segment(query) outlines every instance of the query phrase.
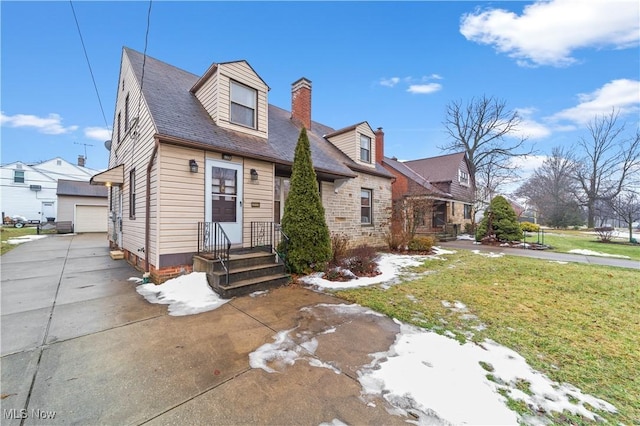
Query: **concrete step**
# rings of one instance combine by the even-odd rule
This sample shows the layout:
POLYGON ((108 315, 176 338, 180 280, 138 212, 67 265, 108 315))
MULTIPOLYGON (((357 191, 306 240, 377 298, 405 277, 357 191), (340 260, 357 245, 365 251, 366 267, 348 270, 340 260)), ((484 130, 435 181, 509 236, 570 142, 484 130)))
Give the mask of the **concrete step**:
MULTIPOLYGON (((269 263, 267 264, 261 264, 242 267, 235 267, 232 263, 232 267, 229 272, 229 284, 231 284, 245 280, 258 277, 276 275, 285 273, 285 268, 283 264, 269 263)), ((211 282, 217 284, 226 284, 226 271, 222 270, 216 270, 208 273, 210 277, 211 282)))
POLYGON ((230 298, 249 294, 256 291, 260 291, 281 286, 286 284, 290 281, 290 276, 286 274, 276 274, 250 278, 227 285, 214 284, 210 281, 210 277, 208 273, 207 278, 212 289, 223 298, 230 298))

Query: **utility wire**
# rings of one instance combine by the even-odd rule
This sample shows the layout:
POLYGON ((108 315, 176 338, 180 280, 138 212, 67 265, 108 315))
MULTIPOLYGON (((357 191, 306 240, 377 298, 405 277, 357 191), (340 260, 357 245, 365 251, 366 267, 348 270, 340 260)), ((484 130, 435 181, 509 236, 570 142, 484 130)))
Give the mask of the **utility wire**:
POLYGON ((109 129, 109 127, 104 110, 98 90, 94 75, 92 70, 83 38, 75 11, 73 5, 72 0, 69 0, 70 5, 73 13, 74 18, 85 56, 93 83, 94 87, 105 124, 106 128, 109 129))
MULTIPOLYGON (((147 23, 145 35, 145 40, 143 54, 143 60, 141 73, 140 88, 138 100, 137 113, 137 117, 136 126, 140 126, 140 120, 141 106, 143 95, 144 76, 145 72, 147 45, 148 47, 148 40, 150 25, 150 18, 152 6, 152 0, 149 0, 149 6, 147 14, 147 23)), ((134 137, 132 146, 131 157, 133 163, 133 158, 134 154, 136 141, 137 137, 134 137)), ((139 137, 139 131, 138 134, 139 137)))

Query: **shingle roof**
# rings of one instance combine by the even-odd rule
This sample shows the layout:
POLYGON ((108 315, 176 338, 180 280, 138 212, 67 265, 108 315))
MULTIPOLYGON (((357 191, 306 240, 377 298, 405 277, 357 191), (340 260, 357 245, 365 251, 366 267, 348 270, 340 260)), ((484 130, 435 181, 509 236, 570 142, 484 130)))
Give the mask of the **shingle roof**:
MULTIPOLYGON (((144 98, 148 106, 159 135, 180 140, 204 145, 224 152, 271 161, 286 167, 292 164, 300 129, 290 118, 291 113, 270 104, 268 109, 269 123, 269 133, 268 140, 217 126, 191 90, 201 77, 148 56, 145 61, 143 91, 144 98)), ((354 169, 391 177, 387 171, 380 167, 371 170, 363 168, 327 140, 322 136, 334 132, 333 128, 313 121, 311 129, 307 129, 311 150, 313 165, 317 172, 336 177, 355 177, 354 169)), ((139 82, 141 78, 144 55, 139 52, 125 47, 124 53, 128 58, 139 82)))
POLYGON ((96 197, 107 198, 108 194, 108 190, 106 186, 102 186, 92 185, 88 182, 67 180, 59 179, 57 186, 57 195, 74 196, 96 197))
POLYGON ((423 177, 407 166, 403 163, 391 158, 384 157, 383 162, 392 168, 418 184, 426 189, 434 195, 450 198, 452 195, 442 191, 434 186, 428 181, 423 177))
POLYGON ((405 165, 426 179, 430 182, 436 182, 455 181, 458 177, 459 166, 465 157, 465 153, 462 152, 439 156, 403 162, 405 165))

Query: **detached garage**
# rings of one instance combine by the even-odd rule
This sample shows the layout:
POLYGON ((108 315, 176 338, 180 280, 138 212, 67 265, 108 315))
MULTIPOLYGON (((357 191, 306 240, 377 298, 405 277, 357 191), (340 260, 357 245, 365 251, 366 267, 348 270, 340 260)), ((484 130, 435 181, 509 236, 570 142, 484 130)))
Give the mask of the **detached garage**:
POLYGON ((108 224, 108 187, 91 185, 87 182, 64 180, 59 180, 57 190, 58 201, 57 222, 68 221, 72 223, 74 232, 80 233, 89 232, 107 232, 108 224))

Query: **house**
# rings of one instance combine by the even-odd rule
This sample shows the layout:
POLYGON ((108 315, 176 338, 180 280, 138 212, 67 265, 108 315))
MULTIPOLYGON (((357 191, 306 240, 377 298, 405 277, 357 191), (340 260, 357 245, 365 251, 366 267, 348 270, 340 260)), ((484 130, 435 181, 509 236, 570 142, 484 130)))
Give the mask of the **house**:
POLYGON ((194 254, 220 248, 216 239, 222 234, 232 249, 249 248, 256 245, 256 238, 268 237, 278 230, 288 192, 295 147, 302 127, 307 129, 313 162, 329 228, 332 233, 348 235, 351 244, 384 245, 391 202, 391 174, 376 161, 376 134, 366 121, 338 130, 314 121, 311 114, 312 84, 307 78, 299 78, 291 86, 291 112, 268 103, 269 86, 245 60, 212 64, 202 75, 196 75, 125 47, 122 54, 108 170, 92 177, 92 184, 109 186, 110 211, 109 234, 111 246, 121 249, 129 262, 148 272, 155 283, 192 269, 194 254))
POLYGON ((90 232, 107 232, 108 224, 108 192, 106 187, 92 185, 88 182, 59 179, 57 185, 57 199, 58 197, 57 218, 57 222, 70 222, 71 228, 75 232, 79 233, 90 232))
POLYGON ((383 166, 395 176, 392 186, 392 197, 396 206, 401 203, 406 206, 410 201, 416 206, 416 200, 423 200, 423 204, 418 210, 413 212, 413 218, 416 222, 417 234, 456 235, 464 230, 466 225, 472 223, 473 205, 475 191, 468 160, 464 152, 402 162, 394 158, 383 157, 382 162, 383 166), (424 203, 425 199, 429 201, 428 206, 424 203))
POLYGON ((2 195, 0 199, 3 218, 7 216, 11 217, 17 215, 26 217, 29 221, 52 221, 56 219, 58 205, 57 184, 59 179, 88 182, 92 175, 96 174, 98 170, 91 169, 84 166, 85 157, 80 156, 77 164, 73 164, 59 157, 35 164, 28 164, 18 161, 0 167, 2 183, 2 195))

